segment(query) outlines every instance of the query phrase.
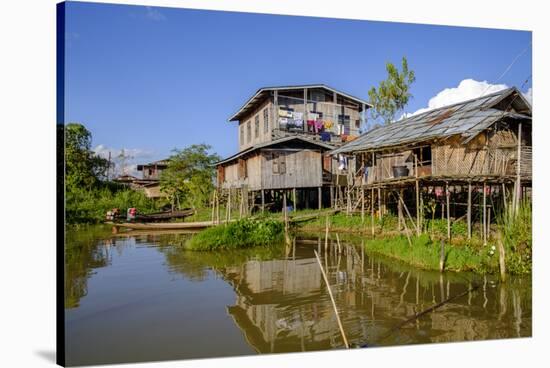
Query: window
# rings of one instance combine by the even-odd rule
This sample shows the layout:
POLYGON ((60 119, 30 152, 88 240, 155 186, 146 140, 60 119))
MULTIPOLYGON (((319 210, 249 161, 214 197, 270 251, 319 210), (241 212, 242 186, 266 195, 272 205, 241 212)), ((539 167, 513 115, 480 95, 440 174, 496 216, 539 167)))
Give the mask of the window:
POLYGON ((267 134, 269 131, 269 113, 268 108, 265 108, 263 111, 264 130, 264 134, 267 134))
POLYGON ((247 161, 244 159, 239 159, 238 162, 238 175, 239 179, 242 179, 247 178, 247 161))
POLYGON ((343 134, 349 135, 350 133, 351 124, 350 121, 350 116, 348 115, 338 115, 338 124, 344 125, 343 126, 343 134))
POLYGON ((251 123, 249 120, 247 123, 247 142, 250 143, 251 139, 251 123))
POLYGON ((259 137, 260 123, 259 119, 259 115, 256 115, 255 118, 255 124, 254 129, 255 135, 254 133, 255 138, 257 138, 259 137))
POLYGON ((243 123, 240 127, 240 142, 242 146, 245 142, 244 137, 244 125, 243 123))
POLYGON ((285 158, 284 154, 280 153, 272 153, 272 172, 275 174, 285 174, 286 172, 286 165, 285 158))

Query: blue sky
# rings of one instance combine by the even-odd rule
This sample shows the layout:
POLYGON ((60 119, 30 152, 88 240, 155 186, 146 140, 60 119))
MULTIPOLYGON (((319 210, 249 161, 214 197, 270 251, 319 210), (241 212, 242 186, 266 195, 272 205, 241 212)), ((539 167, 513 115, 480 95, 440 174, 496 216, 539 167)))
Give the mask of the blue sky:
MULTIPOLYGON (((363 21, 192 10, 171 8, 86 3, 74 2, 66 5, 66 122, 81 122, 93 133, 93 146, 102 145, 98 151, 126 149, 133 155, 135 162, 145 162, 166 157, 174 147, 182 148, 193 143, 208 143, 221 156, 231 155, 238 149, 236 124, 226 120, 261 86, 324 83, 359 97, 368 98, 367 91, 385 77, 385 62, 399 63, 404 55, 417 76, 412 89, 413 98, 405 110, 411 113, 424 108, 473 97, 487 86, 490 90, 522 84, 532 73, 531 32, 363 21), (496 81, 519 54, 514 64, 501 79, 496 81)), ((526 93, 531 86, 530 80, 523 89, 526 93)))

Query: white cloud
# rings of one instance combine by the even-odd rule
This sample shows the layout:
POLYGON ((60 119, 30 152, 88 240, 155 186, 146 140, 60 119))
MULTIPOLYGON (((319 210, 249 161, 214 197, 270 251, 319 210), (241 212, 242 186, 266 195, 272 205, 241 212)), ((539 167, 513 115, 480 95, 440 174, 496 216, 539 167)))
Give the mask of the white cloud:
POLYGON ((479 97, 483 94, 484 95, 490 94, 510 87, 504 84, 491 84, 486 81, 478 81, 471 79, 465 79, 461 81, 457 87, 447 88, 442 90, 429 100, 427 107, 418 110, 412 113, 404 113, 401 118, 412 116, 426 111, 445 106, 460 102, 479 97))
POLYGON ((532 87, 530 87, 526 92, 522 92, 523 95, 531 105, 532 103, 532 87))
POLYGON ((146 17, 154 21, 162 21, 166 20, 166 18, 164 14, 163 14, 158 10, 152 7, 148 6, 146 8, 146 17))
POLYGON ((99 156, 108 159, 110 152, 111 156, 111 160, 114 164, 114 175, 116 176, 124 174, 140 177, 140 174, 137 170, 137 164, 148 163, 154 155, 154 151, 137 148, 112 148, 101 144, 92 149, 99 156))

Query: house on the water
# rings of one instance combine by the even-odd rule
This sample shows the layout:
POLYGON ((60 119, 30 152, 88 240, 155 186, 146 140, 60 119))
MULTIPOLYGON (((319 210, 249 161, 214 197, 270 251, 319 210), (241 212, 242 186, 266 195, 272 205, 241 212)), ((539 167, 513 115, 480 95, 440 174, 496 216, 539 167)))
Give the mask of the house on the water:
POLYGON ((496 198, 504 206, 511 201, 513 206, 517 206, 521 197, 530 194, 532 175, 531 167, 532 151, 532 130, 531 105, 516 88, 509 88, 495 93, 414 115, 388 125, 379 126, 331 152, 332 156, 349 156, 357 160, 353 183, 355 190, 354 202, 368 202, 372 214, 382 215, 391 209, 397 211, 403 226, 407 226, 403 209, 412 223, 409 227, 418 231, 425 212, 424 202, 434 198, 443 217, 447 218, 449 237, 451 218, 467 217, 469 237, 472 231, 471 220, 481 218, 483 235, 487 235, 492 210, 494 219, 496 198), (416 226, 411 219, 416 209, 416 226))
POLYGON ((330 206, 335 194, 334 187, 345 182, 346 161, 340 165, 325 153, 341 145, 358 137, 366 122, 366 111, 370 106, 366 101, 322 84, 261 88, 251 97, 229 118, 229 122, 238 121, 237 135, 240 150, 235 154, 217 163, 217 182, 219 190, 239 194, 245 198, 246 208, 255 204, 260 208, 264 209, 266 205, 280 207, 282 194, 286 195, 294 207, 300 208, 330 206))

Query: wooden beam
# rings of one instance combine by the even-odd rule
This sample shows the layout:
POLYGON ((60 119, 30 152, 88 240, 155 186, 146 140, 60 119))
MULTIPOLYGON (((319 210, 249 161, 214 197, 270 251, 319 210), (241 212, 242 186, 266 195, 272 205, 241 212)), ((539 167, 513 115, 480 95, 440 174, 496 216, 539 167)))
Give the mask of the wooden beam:
POLYGON ((296 192, 296 188, 293 188, 293 207, 295 212, 297 209, 297 201, 296 192))
POLYGON ((375 230, 374 229, 374 188, 371 188, 371 233, 374 237, 375 230))
POLYGON ((322 187, 318 187, 318 209, 321 210, 322 208, 322 187))

